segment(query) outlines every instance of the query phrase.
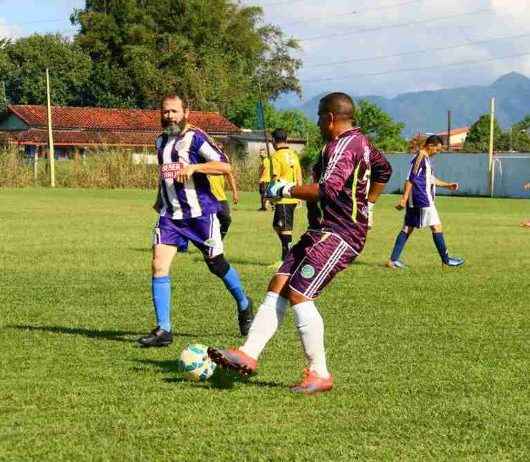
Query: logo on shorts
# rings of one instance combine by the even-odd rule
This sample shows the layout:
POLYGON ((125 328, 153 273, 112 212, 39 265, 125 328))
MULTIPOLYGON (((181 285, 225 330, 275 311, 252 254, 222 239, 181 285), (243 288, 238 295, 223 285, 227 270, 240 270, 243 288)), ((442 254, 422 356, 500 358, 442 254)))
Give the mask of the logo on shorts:
POLYGON ((208 246, 209 247, 215 247, 216 243, 215 239, 209 239, 205 241, 204 240, 204 245, 208 246))
POLYGON ((301 273, 302 277, 306 279, 310 279, 314 277, 315 273, 315 269, 312 265, 306 264, 301 269, 301 273))

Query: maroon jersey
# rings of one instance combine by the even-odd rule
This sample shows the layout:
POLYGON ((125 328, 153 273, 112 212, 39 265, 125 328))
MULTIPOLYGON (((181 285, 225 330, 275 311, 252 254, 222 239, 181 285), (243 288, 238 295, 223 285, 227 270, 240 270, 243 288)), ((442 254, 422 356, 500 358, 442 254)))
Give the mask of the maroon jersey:
POLYGON ((308 217, 310 228, 328 231, 338 234, 357 254, 361 252, 365 243, 368 226, 368 203, 367 198, 370 181, 386 183, 390 177, 391 171, 390 165, 383 155, 371 145, 367 137, 357 128, 352 128, 325 145, 313 169, 313 181, 319 184, 320 192, 318 203, 308 203, 308 217))

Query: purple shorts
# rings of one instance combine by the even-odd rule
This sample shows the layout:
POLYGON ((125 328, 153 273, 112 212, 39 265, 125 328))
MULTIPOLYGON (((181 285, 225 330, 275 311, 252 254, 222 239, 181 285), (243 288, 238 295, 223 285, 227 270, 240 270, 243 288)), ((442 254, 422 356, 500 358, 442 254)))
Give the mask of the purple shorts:
POLYGON ((309 230, 302 235, 299 242, 293 246, 285 260, 278 270, 276 274, 289 276, 288 284, 291 289, 312 300, 317 298, 325 286, 334 278, 336 274, 348 267, 358 255, 339 235, 334 233, 309 230))
POLYGON ((177 220, 166 217, 160 216, 155 226, 153 236, 153 245, 162 244, 176 246, 181 253, 187 251, 190 240, 205 256, 212 258, 223 253, 223 243, 221 237, 219 220, 215 214, 211 214, 195 218, 177 220))

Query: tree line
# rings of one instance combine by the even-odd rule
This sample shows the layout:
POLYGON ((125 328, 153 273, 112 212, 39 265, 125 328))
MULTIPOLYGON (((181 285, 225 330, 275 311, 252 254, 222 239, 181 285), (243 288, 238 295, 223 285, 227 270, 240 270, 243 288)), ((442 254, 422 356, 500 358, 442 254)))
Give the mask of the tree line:
MULTIPOLYGON (((307 139, 306 154, 314 158, 322 145, 317 126, 300 111, 278 111, 271 103, 282 94, 293 92, 301 95, 302 88, 296 74, 303 64, 295 55, 300 48, 299 43, 276 26, 264 22, 263 11, 260 7, 243 5, 233 0, 86 0, 84 8, 73 10, 69 20, 80 29, 72 39, 59 34, 34 35, 13 40, 0 39, 0 94, 0 104, 6 101, 15 104, 44 104, 46 100, 44 68, 49 68, 52 76, 53 104, 64 106, 87 106, 133 108, 151 108, 158 107, 160 96, 178 89, 189 98, 195 110, 218 111, 241 127, 258 129, 256 106, 260 92, 265 102, 265 118, 268 127, 283 126, 292 136, 307 139)), ((396 121, 370 101, 358 101, 358 124, 379 148, 388 151, 405 151, 407 145, 401 134, 405 125, 396 121)))
MULTIPOLYGON (((496 151, 505 152, 515 151, 522 152, 530 152, 530 114, 506 130, 501 129, 495 118, 494 121, 494 128, 493 132, 494 138, 494 147, 496 151)), ((485 114, 480 117, 471 127, 464 143, 463 152, 487 152, 489 147, 491 119, 490 114, 485 114)))

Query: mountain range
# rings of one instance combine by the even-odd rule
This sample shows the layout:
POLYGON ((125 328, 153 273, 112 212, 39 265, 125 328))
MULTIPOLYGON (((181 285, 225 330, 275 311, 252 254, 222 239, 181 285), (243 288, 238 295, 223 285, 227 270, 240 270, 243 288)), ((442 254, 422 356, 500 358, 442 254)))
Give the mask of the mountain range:
MULTIPOLYGON (((409 137, 418 132, 429 133, 436 133, 447 129, 447 111, 452 110, 452 128, 468 126, 477 120, 482 114, 489 113, 491 96, 496 98, 496 117, 501 127, 506 128, 519 121, 530 113, 530 79, 520 73, 512 72, 501 77, 489 86, 471 86, 458 88, 404 93, 391 98, 374 95, 355 97, 355 99, 366 99, 376 104, 395 120, 406 124, 402 135, 409 137)), ((316 120, 316 116, 319 99, 326 93, 322 93, 297 106, 289 105, 291 109, 301 109, 311 120, 316 120)))

